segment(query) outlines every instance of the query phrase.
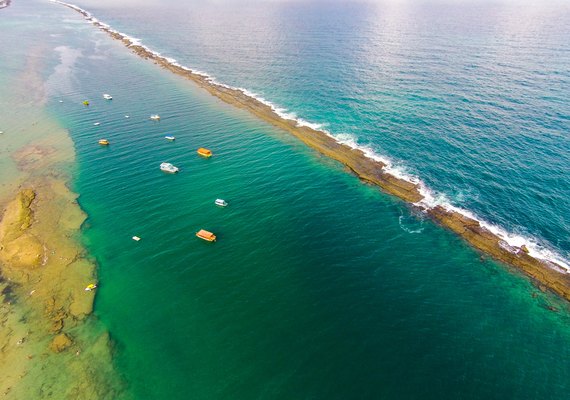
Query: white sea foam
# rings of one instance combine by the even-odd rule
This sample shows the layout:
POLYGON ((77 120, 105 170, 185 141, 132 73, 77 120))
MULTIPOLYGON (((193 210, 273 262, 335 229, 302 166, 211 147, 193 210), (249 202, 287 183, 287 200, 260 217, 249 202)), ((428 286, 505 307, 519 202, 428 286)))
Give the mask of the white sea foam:
POLYGON ((424 229, 423 225, 423 221, 414 221, 414 224, 411 225, 419 225, 419 227, 411 228, 410 225, 406 224, 406 219, 404 215, 400 215, 399 220, 398 218, 400 228, 404 231, 410 234, 417 234, 422 233, 424 229))
POLYGON ((182 65, 174 58, 163 56, 159 53, 142 44, 141 40, 113 29, 107 24, 94 17, 87 11, 75 5, 58 0, 49 1, 63 5, 82 13, 88 22, 99 26, 112 33, 117 34, 129 41, 129 47, 138 46, 173 66, 178 67, 193 74, 205 78, 209 83, 232 90, 237 90, 267 106, 281 118, 293 121, 299 126, 307 127, 324 133, 340 143, 361 151, 366 157, 384 164, 383 171, 395 177, 418 185, 419 191, 423 198, 413 205, 425 210, 440 206, 449 211, 454 211, 479 222, 481 226, 493 233, 514 249, 519 249, 524 245, 529 250, 529 255, 535 258, 557 264, 567 273, 570 273, 570 264, 562 257, 553 250, 541 245, 539 240, 510 232, 477 216, 472 212, 452 204, 445 194, 432 191, 423 181, 416 176, 407 172, 405 167, 395 163, 388 158, 379 154, 370 146, 359 144, 357 138, 350 134, 334 134, 325 129, 323 124, 311 122, 299 117, 294 113, 269 101, 260 95, 243 88, 230 86, 220 82, 213 76, 205 72, 182 65))
POLYGON ((480 225, 498 237, 510 246, 518 250, 524 245, 528 250, 529 255, 534 258, 554 263, 561 267, 566 273, 570 273, 570 266, 567 261, 553 250, 541 245, 539 240, 535 238, 507 231, 503 228, 495 224, 489 222, 473 213, 472 211, 453 205, 444 193, 437 193, 431 190, 420 181, 420 193, 424 198, 414 205, 427 210, 439 206, 443 207, 445 210, 456 212, 469 218, 478 221, 480 225))

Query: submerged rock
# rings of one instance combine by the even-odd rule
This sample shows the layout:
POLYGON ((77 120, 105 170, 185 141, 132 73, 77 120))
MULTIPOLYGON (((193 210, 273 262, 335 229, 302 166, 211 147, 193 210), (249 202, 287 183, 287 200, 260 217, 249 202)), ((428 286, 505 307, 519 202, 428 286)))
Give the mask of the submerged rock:
POLYGON ((73 343, 72 339, 66 334, 65 333, 61 333, 54 337, 54 338, 50 344, 49 346, 52 351, 58 353, 59 353, 65 350, 70 347, 73 343))

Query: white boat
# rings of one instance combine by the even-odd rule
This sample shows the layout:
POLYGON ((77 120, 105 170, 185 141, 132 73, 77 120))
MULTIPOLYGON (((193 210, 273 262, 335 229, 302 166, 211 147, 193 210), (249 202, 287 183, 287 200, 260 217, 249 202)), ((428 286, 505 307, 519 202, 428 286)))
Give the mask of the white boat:
POLYGON ((129 115, 125 115, 125 118, 130 118, 130 116, 129 115))
POLYGON ((225 200, 221 199, 217 199, 216 198, 215 203, 217 206, 226 207, 228 204, 225 200))
POLYGON ((177 173, 179 170, 179 168, 170 163, 169 163, 164 162, 160 164, 160 169, 165 172, 173 173, 177 173))
POLYGON ((107 100, 112 100, 112 96, 108 94, 103 94, 103 98, 107 100))
POLYGON ((175 136, 165 136, 165 139, 170 141, 174 141, 176 139, 175 136))
POLYGON ((137 236, 134 236, 131 238, 135 241, 140 241, 141 239, 141 238, 137 236))
POLYGON ((92 125, 96 126, 99 126, 100 124, 100 122, 97 122, 92 125))
POLYGON ((153 114, 155 115, 151 115, 150 118, 151 120, 158 121, 160 120, 160 116, 157 114, 153 114))

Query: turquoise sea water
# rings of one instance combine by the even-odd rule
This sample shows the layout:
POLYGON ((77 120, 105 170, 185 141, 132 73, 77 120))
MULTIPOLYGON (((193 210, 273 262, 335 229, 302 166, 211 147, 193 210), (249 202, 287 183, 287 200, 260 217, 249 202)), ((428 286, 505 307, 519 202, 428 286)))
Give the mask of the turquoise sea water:
POLYGON ((533 250, 558 253, 561 258, 570 259, 570 138, 570 103, 566 100, 570 94, 570 5, 567 1, 537 2, 443 2, 439 1, 399 2, 282 1, 218 2, 174 1, 120 5, 110 2, 83 0, 78 3, 118 30, 141 39, 144 44, 181 63, 212 75, 225 84, 246 88, 303 119, 318 124, 344 140, 355 141, 392 160, 401 170, 419 177, 433 193, 435 202, 450 202, 509 232, 514 243, 522 244, 521 236, 546 248, 529 245, 533 250))
MULTIPOLYGON (((358 181, 339 165, 313 152, 290 136, 207 95, 188 82, 134 56, 71 10, 41 1, 16 2, 0 13, 0 24, 9 28, 4 55, 17 54, 43 30, 53 45, 52 70, 45 72, 50 88, 48 108, 70 132, 77 150, 77 174, 73 187, 89 217, 84 227, 85 245, 100 267, 96 312, 116 341, 116 362, 136 399, 505 399, 565 399, 570 387, 570 316, 566 304, 535 289, 524 277, 479 255, 458 238, 410 211, 404 204, 358 181), (193 236, 202 227, 217 233, 219 241, 211 245, 193 236), (182 168, 178 175, 164 175, 157 167, 165 160, 182 168), (212 159, 199 158, 195 151, 201 145, 214 150, 212 159), (219 196, 231 204, 219 209, 213 203, 219 196), (112 142, 108 149, 96 143, 103 136, 112 142), (163 118, 157 124, 147 118, 156 112, 163 118), (174 143, 163 139, 168 133, 178 137, 174 143), (113 101, 102 100, 102 93, 112 93, 113 101), (27 35, 26 23, 37 27, 27 35)), ((516 32, 511 38, 530 53, 549 47, 553 55, 544 68, 558 69, 557 92, 531 76, 526 82, 560 107, 525 106, 526 96, 483 83, 486 78, 509 83, 508 76, 488 70, 483 78, 468 67, 461 76, 473 86, 460 84, 450 63, 477 53, 482 64, 489 63, 478 26, 485 25, 490 39, 508 48, 472 9, 451 8, 446 21, 458 30, 454 36, 432 20, 443 18, 430 7, 385 8, 354 3, 309 5, 302 3, 255 3, 239 10, 228 4, 175 8, 103 8, 81 3, 115 28, 142 38, 148 45, 234 85, 246 87, 311 121, 326 123, 331 132, 350 133, 404 164, 432 186, 507 228, 522 227, 563 252, 567 235, 566 179, 568 104, 556 97, 568 92, 564 13, 534 33, 556 31, 560 36, 545 35, 538 50, 516 32), (503 119, 495 117, 492 104, 482 105, 480 99, 456 98, 451 88, 467 93, 484 92, 493 103, 498 93, 520 103, 503 119), (509 127, 505 130, 462 119, 464 112, 481 119, 481 107, 490 112, 488 120, 509 127), (526 186, 527 170, 537 177, 539 196, 526 186), (456 56, 435 49, 443 36, 456 56), (542 160, 551 152, 551 162, 527 164, 525 156, 542 160), (531 216, 558 215, 551 225, 531 216), (373 55, 362 53, 367 46, 379 46, 373 55), (544 128, 520 130, 523 122, 544 128), (560 237, 557 242, 548 236, 547 226, 560 237), (463 52, 468 35, 473 52, 463 52), (523 224, 518 214, 524 214, 532 224, 523 224), (517 152, 519 140, 530 141, 517 152), (443 30, 426 36, 421 32, 443 30)), ((504 5, 501 16, 515 11, 504 5)))

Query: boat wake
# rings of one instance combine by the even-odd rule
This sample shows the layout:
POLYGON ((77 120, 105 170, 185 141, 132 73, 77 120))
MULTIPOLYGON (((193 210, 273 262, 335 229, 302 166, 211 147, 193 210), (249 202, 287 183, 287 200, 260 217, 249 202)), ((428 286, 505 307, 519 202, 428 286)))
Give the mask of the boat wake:
MULTIPOLYGON (((324 125, 307 121, 299 117, 294 113, 269 101, 262 96, 245 88, 230 86, 218 81, 215 77, 205 72, 182 65, 175 58, 164 56, 160 53, 144 45, 141 40, 124 33, 115 30, 108 25, 95 18, 91 13, 75 5, 58 0, 49 0, 75 10, 83 15, 88 22, 108 32, 112 36, 121 41, 128 47, 142 49, 146 52, 151 54, 163 64, 183 70, 191 74, 199 76, 208 83, 218 87, 240 92, 244 95, 268 107, 283 120, 291 121, 298 127, 306 127, 324 134, 347 147, 361 151, 367 158, 381 163, 383 172, 400 180, 417 185, 419 193, 423 198, 419 201, 412 204, 427 213, 437 207, 451 213, 456 213, 479 223, 481 227, 487 230, 500 239, 500 245, 512 253, 517 253, 522 248, 531 257, 540 260, 545 261, 547 265, 561 272, 570 273, 570 262, 552 247, 540 239, 516 234, 488 221, 469 210, 454 205, 444 193, 439 193, 432 190, 418 177, 407 172, 405 168, 395 163, 389 158, 379 154, 371 147, 360 144, 357 137, 350 134, 329 132, 324 125)), ((423 228, 412 228, 409 233, 419 233, 423 228)), ((409 227, 405 223, 406 229, 402 224, 402 217, 400 217, 400 226, 408 232, 409 227)))

